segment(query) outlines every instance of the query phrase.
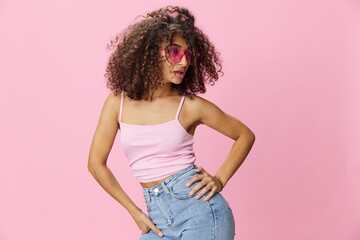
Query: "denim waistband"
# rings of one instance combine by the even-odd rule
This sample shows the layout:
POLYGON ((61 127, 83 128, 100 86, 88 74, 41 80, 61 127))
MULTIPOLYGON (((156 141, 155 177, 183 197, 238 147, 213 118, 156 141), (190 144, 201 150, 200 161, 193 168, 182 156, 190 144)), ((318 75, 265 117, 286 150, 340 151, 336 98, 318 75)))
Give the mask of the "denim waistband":
POLYGON ((192 170, 197 168, 197 165, 195 164, 191 164, 191 165, 176 173, 172 175, 166 179, 162 182, 158 184, 153 187, 149 188, 142 188, 143 192, 145 196, 153 195, 157 195, 161 193, 162 192, 168 192, 168 188, 167 186, 169 185, 179 177, 183 174, 188 172, 192 170))

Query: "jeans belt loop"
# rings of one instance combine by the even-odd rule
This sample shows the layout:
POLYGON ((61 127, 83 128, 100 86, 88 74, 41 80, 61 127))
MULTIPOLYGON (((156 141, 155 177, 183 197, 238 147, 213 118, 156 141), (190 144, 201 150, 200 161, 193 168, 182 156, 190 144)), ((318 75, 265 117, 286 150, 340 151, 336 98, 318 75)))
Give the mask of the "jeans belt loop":
POLYGON ((145 189, 145 197, 148 202, 150 202, 151 198, 150 194, 148 189, 145 189))
POLYGON ((162 182, 161 184, 162 188, 163 189, 165 193, 169 194, 170 192, 170 191, 166 184, 164 183, 166 182, 162 182))

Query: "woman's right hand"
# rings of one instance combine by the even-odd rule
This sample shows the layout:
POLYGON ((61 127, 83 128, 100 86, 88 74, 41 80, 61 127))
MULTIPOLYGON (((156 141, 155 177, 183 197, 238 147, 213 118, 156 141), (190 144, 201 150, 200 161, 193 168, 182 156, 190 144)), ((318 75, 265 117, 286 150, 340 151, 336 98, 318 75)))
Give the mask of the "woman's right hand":
POLYGON ((154 231, 154 233, 161 237, 163 236, 163 234, 154 224, 151 220, 144 212, 140 211, 134 216, 133 217, 134 221, 135 221, 142 233, 142 234, 146 234, 150 229, 154 231))

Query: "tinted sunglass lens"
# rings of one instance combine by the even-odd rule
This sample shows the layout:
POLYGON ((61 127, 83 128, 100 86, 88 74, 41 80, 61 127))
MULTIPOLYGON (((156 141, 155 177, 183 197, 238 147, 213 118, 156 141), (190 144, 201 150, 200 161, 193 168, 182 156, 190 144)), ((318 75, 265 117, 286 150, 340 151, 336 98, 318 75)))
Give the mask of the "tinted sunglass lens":
POLYGON ((185 55, 187 63, 190 64, 192 57, 192 52, 190 51, 185 51, 180 48, 181 47, 172 46, 168 48, 169 59, 170 57, 171 62, 175 63, 179 63, 183 57, 185 55))

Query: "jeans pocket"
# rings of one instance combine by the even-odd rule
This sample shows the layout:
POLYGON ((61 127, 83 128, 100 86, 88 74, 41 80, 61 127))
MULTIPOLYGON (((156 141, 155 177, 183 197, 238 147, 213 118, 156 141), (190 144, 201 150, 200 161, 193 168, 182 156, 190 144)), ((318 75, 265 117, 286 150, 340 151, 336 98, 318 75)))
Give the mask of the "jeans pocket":
POLYGON ((173 197, 180 200, 183 200, 191 198, 193 196, 189 196, 189 193, 191 190, 196 184, 196 182, 191 185, 192 186, 187 187, 186 185, 197 173, 193 171, 189 171, 191 172, 188 172, 176 179, 176 181, 170 186, 169 187, 170 192, 173 197))

